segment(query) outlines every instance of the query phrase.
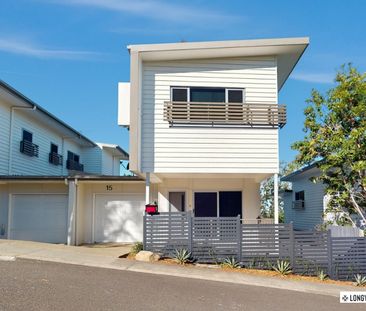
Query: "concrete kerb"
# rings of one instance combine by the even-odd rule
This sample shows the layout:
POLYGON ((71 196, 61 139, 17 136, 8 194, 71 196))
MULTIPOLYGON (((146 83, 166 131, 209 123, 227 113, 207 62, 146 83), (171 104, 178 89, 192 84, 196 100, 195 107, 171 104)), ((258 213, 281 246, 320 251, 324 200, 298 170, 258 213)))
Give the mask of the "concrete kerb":
POLYGON ((133 272, 146 273, 169 276, 231 283, 274 288, 288 290, 339 297, 340 291, 355 291, 357 288, 350 286, 341 286, 333 284, 325 284, 303 281, 285 279, 274 277, 267 277, 231 272, 223 271, 219 269, 214 269, 199 267, 187 267, 157 263, 153 263, 139 262, 134 260, 119 258, 111 253, 104 255, 102 250, 94 251, 87 250, 77 247, 70 247, 62 246, 59 247, 49 246, 39 242, 40 245, 15 243, 6 246, 3 241, 0 241, 0 257, 9 258, 15 258, 36 260, 53 262, 94 267, 129 271, 133 272))

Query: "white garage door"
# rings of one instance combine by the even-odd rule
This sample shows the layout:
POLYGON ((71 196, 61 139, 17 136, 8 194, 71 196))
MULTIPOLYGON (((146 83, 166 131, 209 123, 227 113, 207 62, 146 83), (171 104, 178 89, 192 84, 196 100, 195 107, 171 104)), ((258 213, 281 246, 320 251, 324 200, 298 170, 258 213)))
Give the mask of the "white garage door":
POLYGON ((54 243, 66 243, 67 237, 67 195, 59 194, 14 194, 12 197, 10 216, 10 239, 36 241, 54 243))
POLYGON ((143 229, 143 217, 145 202, 143 194, 124 194, 114 195, 97 194, 95 198, 94 225, 94 238, 95 242, 131 242, 142 241, 143 229))

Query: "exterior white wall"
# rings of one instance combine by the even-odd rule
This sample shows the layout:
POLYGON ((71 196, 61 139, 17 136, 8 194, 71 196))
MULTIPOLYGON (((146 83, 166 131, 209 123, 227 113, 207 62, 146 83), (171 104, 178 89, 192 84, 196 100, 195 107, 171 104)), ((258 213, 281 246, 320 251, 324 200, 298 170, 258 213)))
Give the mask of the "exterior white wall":
POLYGON ((0 238, 7 238, 8 226, 8 218, 9 202, 9 198, 10 194, 37 194, 41 193, 68 194, 68 187, 62 182, 57 183, 49 182, 47 183, 27 183, 5 184, 0 184, 0 238), (2 236, 2 228, 6 229, 2 236))
POLYGON ((104 150, 103 149, 102 158, 102 169, 101 173, 104 175, 120 175, 120 158, 113 156, 111 153, 104 150))
POLYGON ((1 141, 0 148, 0 174, 4 175, 8 173, 8 167, 9 147, 9 140, 10 118, 10 107, 1 103, 1 98, 0 100, 0 143, 1 141))
POLYGON ((118 125, 124 126, 128 127, 130 124, 130 83, 128 82, 122 82, 118 83, 118 125))
POLYGON ((170 173, 278 173, 278 129, 199 127, 169 127, 168 122, 163 121, 163 112, 164 102, 170 100, 170 86, 232 87, 245 89, 245 101, 249 103, 277 103, 277 66, 275 57, 253 58, 152 62, 143 62, 142 77, 142 83, 141 146, 142 172, 170 173))
POLYGON ((301 230, 311 230, 317 225, 323 223, 324 201, 324 183, 313 183, 308 179, 314 175, 304 173, 302 175, 292 182, 292 192, 284 193, 284 205, 285 221, 286 223, 293 222, 294 229, 301 230), (295 192, 301 191, 305 191, 305 209, 292 209, 292 203, 295 199, 295 192))
POLYGON ((150 202, 157 201, 158 203, 160 212, 169 212, 169 192, 181 191, 186 193, 186 206, 187 210, 194 210, 194 192, 215 191, 242 191, 242 217, 246 219, 256 219, 260 214, 260 205, 259 184, 249 179, 202 179, 196 178, 192 179, 165 179, 163 183, 159 184, 151 184, 151 195, 150 202))

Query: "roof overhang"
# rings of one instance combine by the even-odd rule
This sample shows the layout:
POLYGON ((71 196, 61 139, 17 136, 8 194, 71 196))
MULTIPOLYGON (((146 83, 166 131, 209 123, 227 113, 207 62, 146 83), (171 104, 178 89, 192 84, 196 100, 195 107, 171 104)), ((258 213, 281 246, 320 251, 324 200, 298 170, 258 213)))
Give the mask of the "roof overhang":
POLYGON ((187 42, 162 44, 132 45, 128 46, 130 53, 134 52, 139 54, 139 58, 143 61, 158 61, 179 60, 196 59, 219 58, 249 57, 260 56, 274 56, 277 58, 278 74, 278 90, 280 90, 307 47, 309 44, 309 37, 300 37, 298 38, 264 39, 254 40, 215 41, 209 42, 187 42))
POLYGON ((35 182, 65 182, 65 180, 74 180, 76 179, 80 181, 114 181, 118 182, 131 181, 143 181, 143 179, 137 176, 119 176, 97 175, 85 175, 63 176, 48 176, 42 175, 38 176, 34 175, 0 175, 0 185, 2 181, 3 182, 28 182, 26 181, 35 182))
POLYGON ((118 145, 114 144, 97 143, 98 146, 104 150, 108 151, 114 157, 118 157, 122 160, 128 160, 129 158, 129 154, 123 149, 118 145))
POLYGON ((314 176, 320 173, 320 169, 318 167, 319 162, 316 162, 312 164, 304 167, 289 174, 281 178, 281 181, 286 181, 291 182, 304 177, 309 176, 314 176))

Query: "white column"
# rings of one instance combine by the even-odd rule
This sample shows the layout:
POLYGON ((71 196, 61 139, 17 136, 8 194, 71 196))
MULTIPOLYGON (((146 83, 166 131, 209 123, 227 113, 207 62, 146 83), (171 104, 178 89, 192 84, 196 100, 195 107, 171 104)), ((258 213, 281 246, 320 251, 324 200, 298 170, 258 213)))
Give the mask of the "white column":
POLYGON ((278 193, 278 174, 274 174, 274 220, 275 224, 278 224, 279 222, 279 210, 278 193))
POLYGON ((148 204, 150 203, 150 174, 148 171, 146 174, 145 186, 146 184, 145 199, 145 203, 148 204))
POLYGON ((69 180, 68 184, 69 188, 68 195, 68 212, 67 233, 67 245, 75 245, 76 239, 76 219, 77 197, 77 181, 75 180, 69 180))

